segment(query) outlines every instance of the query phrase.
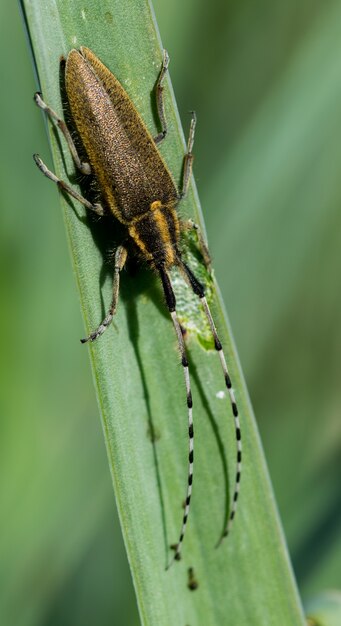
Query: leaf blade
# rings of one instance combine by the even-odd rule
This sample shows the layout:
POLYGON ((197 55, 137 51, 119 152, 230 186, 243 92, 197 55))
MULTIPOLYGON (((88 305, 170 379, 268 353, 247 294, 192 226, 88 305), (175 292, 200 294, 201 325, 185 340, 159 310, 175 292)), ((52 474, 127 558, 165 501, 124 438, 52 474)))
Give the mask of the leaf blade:
MULTIPOLYGON (((247 460, 242 485, 242 501, 231 539, 218 551, 213 550, 226 512, 226 505, 220 497, 227 489, 228 473, 224 459, 227 454, 231 477, 234 471, 235 448, 232 418, 228 419, 229 407, 216 396, 222 388, 221 374, 216 354, 199 346, 193 335, 189 339, 197 422, 196 467, 195 488, 199 497, 194 499, 184 557, 186 567, 193 567, 200 586, 194 594, 188 591, 185 564, 176 565, 168 572, 164 571, 169 544, 177 539, 181 517, 181 499, 185 486, 187 452, 184 392, 172 327, 163 307, 162 294, 154 278, 140 272, 138 284, 125 275, 120 306, 113 326, 97 345, 91 346, 90 352, 110 464, 127 551, 131 566, 143 624, 189 623, 194 624, 223 624, 227 615, 236 623, 264 624, 276 610, 279 624, 302 624, 302 614, 291 572, 256 429, 231 334, 227 329, 219 292, 214 295, 213 310, 231 365, 231 375, 241 409, 244 444, 247 460), (152 445, 148 438, 151 429, 161 436, 152 445), (261 510, 267 510, 270 519, 262 520, 261 510)), ((103 2, 97 8, 90 2, 59 3, 25 3, 44 96, 57 110, 61 110, 57 59, 72 46, 87 45, 112 69, 128 91, 150 128, 156 127, 150 104, 150 92, 161 64, 161 52, 150 8, 144 1, 136 2, 134 8, 118 2, 103 2), (112 35, 124 32, 119 40, 112 35), (46 43, 46 30, 52 35, 46 43), (56 19, 51 29, 51 14, 56 19)), ((63 201, 67 230, 87 331, 97 325, 103 313, 99 290, 102 275, 103 301, 110 300, 110 276, 103 272, 102 240, 95 248, 89 226, 70 207, 63 201)), ((184 143, 172 92, 168 90, 167 111, 170 140, 162 149, 176 179, 180 179, 184 143)), ((182 211, 197 218, 201 210, 193 187, 182 211)), ((52 147, 57 173, 65 178, 58 144, 52 136, 52 147)), ((72 164, 66 150, 64 156, 68 171, 72 171, 72 164)))

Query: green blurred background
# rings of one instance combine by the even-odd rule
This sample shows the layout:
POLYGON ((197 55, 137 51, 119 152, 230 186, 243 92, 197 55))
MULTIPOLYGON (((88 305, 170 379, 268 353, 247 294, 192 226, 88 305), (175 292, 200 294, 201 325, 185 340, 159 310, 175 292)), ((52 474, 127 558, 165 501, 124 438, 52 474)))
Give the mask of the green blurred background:
MULTIPOLYGON (((340 419, 341 295, 339 276, 341 261, 341 1, 323 0, 271 0, 207 1, 154 0, 162 39, 171 56, 171 76, 184 126, 188 129, 188 110, 195 108, 199 119, 195 149, 195 175, 203 207, 215 269, 223 293, 258 423, 299 587, 304 600, 324 589, 341 587, 340 419)), ((4 626, 82 626, 90 624, 133 626, 139 624, 131 580, 120 533, 88 359, 78 340, 84 333, 56 189, 44 181, 32 162, 32 152, 49 155, 42 117, 33 104, 32 95, 36 87, 24 31, 16 4, 1 2, 0 7, 0 64, 3 89, 0 105, 2 157, 0 166, 1 238, 1 421, 0 624, 4 626)))

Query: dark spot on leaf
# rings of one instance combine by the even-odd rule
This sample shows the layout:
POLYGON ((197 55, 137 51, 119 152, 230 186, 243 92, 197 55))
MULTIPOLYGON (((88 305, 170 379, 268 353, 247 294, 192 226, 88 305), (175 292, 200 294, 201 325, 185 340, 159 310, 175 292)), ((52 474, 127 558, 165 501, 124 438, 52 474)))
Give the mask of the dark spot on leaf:
POLYGON ((107 11, 104 15, 104 17, 106 21, 108 24, 112 24, 113 22, 113 17, 111 12, 107 11))
POLYGON ((188 587, 191 591, 195 591, 198 587, 199 585, 197 579, 195 578, 194 571, 193 567, 189 567, 191 568, 188 568, 188 581, 187 585, 188 587))
POLYGON ((160 440, 161 436, 161 432, 156 428, 150 424, 149 425, 147 431, 147 436, 152 443, 154 443, 160 440))

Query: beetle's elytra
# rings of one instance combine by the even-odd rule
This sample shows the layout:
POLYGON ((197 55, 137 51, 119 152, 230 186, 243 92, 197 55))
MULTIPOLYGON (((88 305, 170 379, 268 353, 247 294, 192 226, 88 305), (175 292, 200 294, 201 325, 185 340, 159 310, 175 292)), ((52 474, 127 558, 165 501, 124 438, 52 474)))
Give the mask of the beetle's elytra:
POLYGON ((107 215, 120 222, 126 229, 126 240, 116 250, 113 277, 113 296, 107 315, 97 329, 81 342, 95 341, 110 324, 115 314, 118 300, 120 275, 129 254, 136 254, 160 276, 167 306, 175 329, 185 379, 188 411, 189 463, 185 507, 179 539, 173 547, 174 559, 179 561, 189 513, 193 480, 194 438, 192 411, 192 399, 188 363, 182 329, 176 313, 176 301, 168 270, 175 265, 181 270, 189 286, 199 298, 209 324, 221 364, 234 418, 237 449, 235 485, 228 520, 220 541, 229 533, 236 511, 240 483, 242 451, 239 414, 224 354, 206 298, 204 288, 182 258, 180 242, 181 231, 196 228, 204 262, 209 263, 209 253, 203 238, 194 222, 181 222, 175 209, 187 192, 192 171, 192 152, 196 119, 193 113, 187 150, 184 160, 182 189, 179 191, 157 147, 167 134, 163 95, 163 84, 168 67, 169 59, 166 51, 156 87, 157 108, 162 130, 153 138, 128 95, 116 78, 88 48, 83 47, 79 50, 70 50, 65 65, 65 82, 66 92, 75 129, 83 147, 87 160, 81 161, 67 125, 44 101, 38 92, 35 96, 36 103, 58 125, 66 140, 77 168, 84 174, 93 176, 99 191, 101 202, 93 204, 47 168, 38 155, 33 156, 41 171, 64 191, 100 216, 107 215))

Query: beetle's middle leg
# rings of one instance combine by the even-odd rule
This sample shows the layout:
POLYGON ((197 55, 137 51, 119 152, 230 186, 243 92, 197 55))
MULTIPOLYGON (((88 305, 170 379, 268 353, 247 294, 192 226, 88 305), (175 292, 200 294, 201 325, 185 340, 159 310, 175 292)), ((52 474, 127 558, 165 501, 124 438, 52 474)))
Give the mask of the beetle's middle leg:
MULTIPOLYGON (((192 173, 194 156, 193 155, 193 150, 195 131, 197 119, 194 110, 191 113, 191 120, 187 147, 187 151, 184 157, 182 184, 182 189, 180 193, 180 200, 186 196, 188 190, 190 179, 192 173)), ((200 228, 191 218, 187 220, 180 220, 180 228, 182 232, 191 231, 195 231, 198 238, 199 249, 202 255, 206 267, 210 272, 211 268, 211 259, 208 247, 200 228)))
POLYGON ((65 138, 67 143, 73 159, 76 166, 82 173, 87 175, 91 173, 91 169, 90 164, 86 162, 82 162, 79 156, 75 145, 70 132, 64 120, 59 117, 57 113, 46 104, 42 98, 40 92, 35 92, 34 99, 38 107, 42 109, 48 116, 52 120, 54 120, 65 138))
POLYGON ((101 335, 102 335, 111 323, 114 316, 116 314, 120 280, 120 274, 127 260, 127 250, 123 246, 119 246, 116 251, 115 256, 115 261, 113 283, 113 292, 111 304, 107 314, 104 319, 95 331, 92 332, 88 337, 81 339, 81 343, 92 342, 96 340, 101 335))
POLYGON ((180 192, 180 200, 186 196, 188 190, 190 179, 192 173, 194 156, 193 155, 193 149, 195 132, 196 124, 197 120, 195 111, 191 111, 191 120, 188 140, 187 145, 187 151, 184 157, 183 168, 182 184, 182 188, 180 192))
POLYGON ((42 173, 48 178, 57 184, 58 188, 65 192, 74 198, 81 203, 88 209, 96 213, 97 215, 102 216, 104 215, 104 210, 101 204, 97 203, 93 204, 76 191, 69 185, 67 183, 60 179, 50 170, 48 168, 42 160, 37 154, 34 154, 33 157, 36 164, 42 173))

